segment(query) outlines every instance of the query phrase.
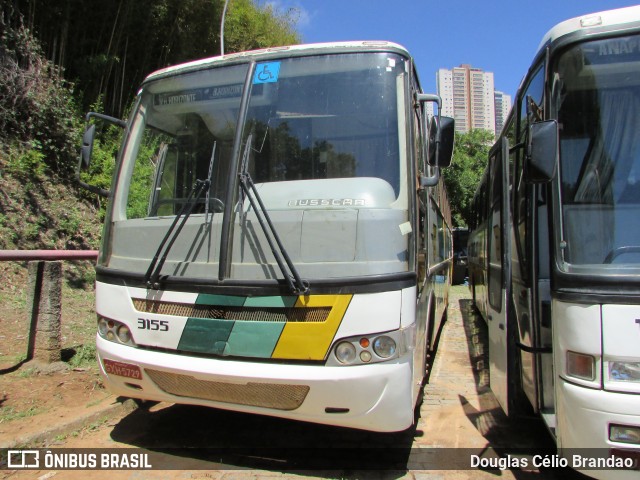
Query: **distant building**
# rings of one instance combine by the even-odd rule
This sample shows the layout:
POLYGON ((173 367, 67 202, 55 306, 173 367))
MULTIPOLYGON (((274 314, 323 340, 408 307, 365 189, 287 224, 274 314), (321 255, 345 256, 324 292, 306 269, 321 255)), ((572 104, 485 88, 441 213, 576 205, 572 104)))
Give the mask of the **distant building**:
POLYGON ((499 135, 506 121, 512 105, 511 100, 511 96, 499 91, 495 91, 495 133, 496 137, 499 135))
POLYGON ((425 104, 425 110, 427 115, 427 119, 430 119, 435 113, 434 103, 430 102, 429 102, 425 104))
POLYGON ((492 72, 485 72, 480 69, 464 64, 451 70, 441 69, 437 72, 436 80, 438 93, 443 101, 442 115, 454 117, 456 131, 465 133, 473 129, 484 129, 496 133, 496 113, 494 87, 494 77, 492 72))

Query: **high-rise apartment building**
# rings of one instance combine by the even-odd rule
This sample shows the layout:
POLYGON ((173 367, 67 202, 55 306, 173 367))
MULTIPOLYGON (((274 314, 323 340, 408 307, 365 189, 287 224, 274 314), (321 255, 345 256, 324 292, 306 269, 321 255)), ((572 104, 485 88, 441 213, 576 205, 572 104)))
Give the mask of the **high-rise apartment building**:
POLYGON ((496 133, 496 115, 494 91, 494 78, 492 72, 485 72, 480 69, 464 64, 451 70, 441 69, 437 72, 437 86, 438 92, 443 102, 442 115, 451 116, 455 119, 455 127, 457 132, 467 132, 473 129, 484 129, 496 133))
POLYGON ((496 137, 499 135, 507 119, 507 117, 511 108, 511 96, 499 91, 495 91, 495 133, 496 137))

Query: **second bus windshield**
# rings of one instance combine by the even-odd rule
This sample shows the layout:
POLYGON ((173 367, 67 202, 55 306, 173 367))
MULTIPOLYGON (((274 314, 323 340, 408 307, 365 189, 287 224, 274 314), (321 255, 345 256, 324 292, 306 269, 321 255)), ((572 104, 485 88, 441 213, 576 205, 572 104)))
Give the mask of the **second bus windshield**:
POLYGON ((630 36, 583 43, 564 52, 558 60, 553 100, 561 130, 560 143, 561 153, 560 166, 565 248, 563 260, 572 265, 613 268, 640 263, 640 225, 637 221, 640 211, 640 68, 639 36, 630 36))

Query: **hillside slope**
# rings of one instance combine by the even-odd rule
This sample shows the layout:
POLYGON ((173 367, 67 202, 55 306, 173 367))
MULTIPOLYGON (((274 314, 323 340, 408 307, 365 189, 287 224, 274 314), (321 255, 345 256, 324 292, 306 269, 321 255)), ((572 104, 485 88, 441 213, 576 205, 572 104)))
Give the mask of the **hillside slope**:
POLYGON ((80 198, 78 190, 55 175, 29 168, 27 162, 9 158, 6 154, 0 152, 0 249, 64 249, 77 250, 98 248, 101 229, 101 222, 97 208, 88 201, 80 198))
MULTIPOLYGON (((23 250, 46 249, 97 249, 101 232, 101 224, 97 208, 85 199, 79 198, 79 190, 61 181, 59 177, 25 167, 24 157, 22 163, 15 158, 10 158, 0 149, 0 249, 19 249, 23 250)), ((29 328, 29 307, 27 300, 27 262, 0 262, 0 369, 10 367, 24 358, 29 328)), ((70 261, 63 264, 62 348, 74 349, 81 345, 91 345, 95 334, 95 322, 93 286, 95 277, 93 261, 70 261)))

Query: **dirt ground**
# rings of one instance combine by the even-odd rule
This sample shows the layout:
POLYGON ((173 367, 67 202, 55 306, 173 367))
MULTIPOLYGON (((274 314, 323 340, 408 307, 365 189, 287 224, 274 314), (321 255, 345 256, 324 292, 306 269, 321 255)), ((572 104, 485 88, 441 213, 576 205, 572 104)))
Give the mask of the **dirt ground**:
MULTIPOLYGON (((63 287, 61 330, 61 361, 47 365, 25 362, 29 335, 29 309, 27 303, 27 279, 26 263, 0 263, 0 447, 20 445, 20 439, 49 430, 73 415, 74 410, 81 408, 89 410, 102 402, 113 401, 113 397, 103 387, 95 360, 94 334, 95 328, 94 298, 92 285, 75 288, 72 272, 76 267, 65 265, 66 275, 63 287)), ((84 265, 79 270, 86 271, 91 267, 84 265)))

